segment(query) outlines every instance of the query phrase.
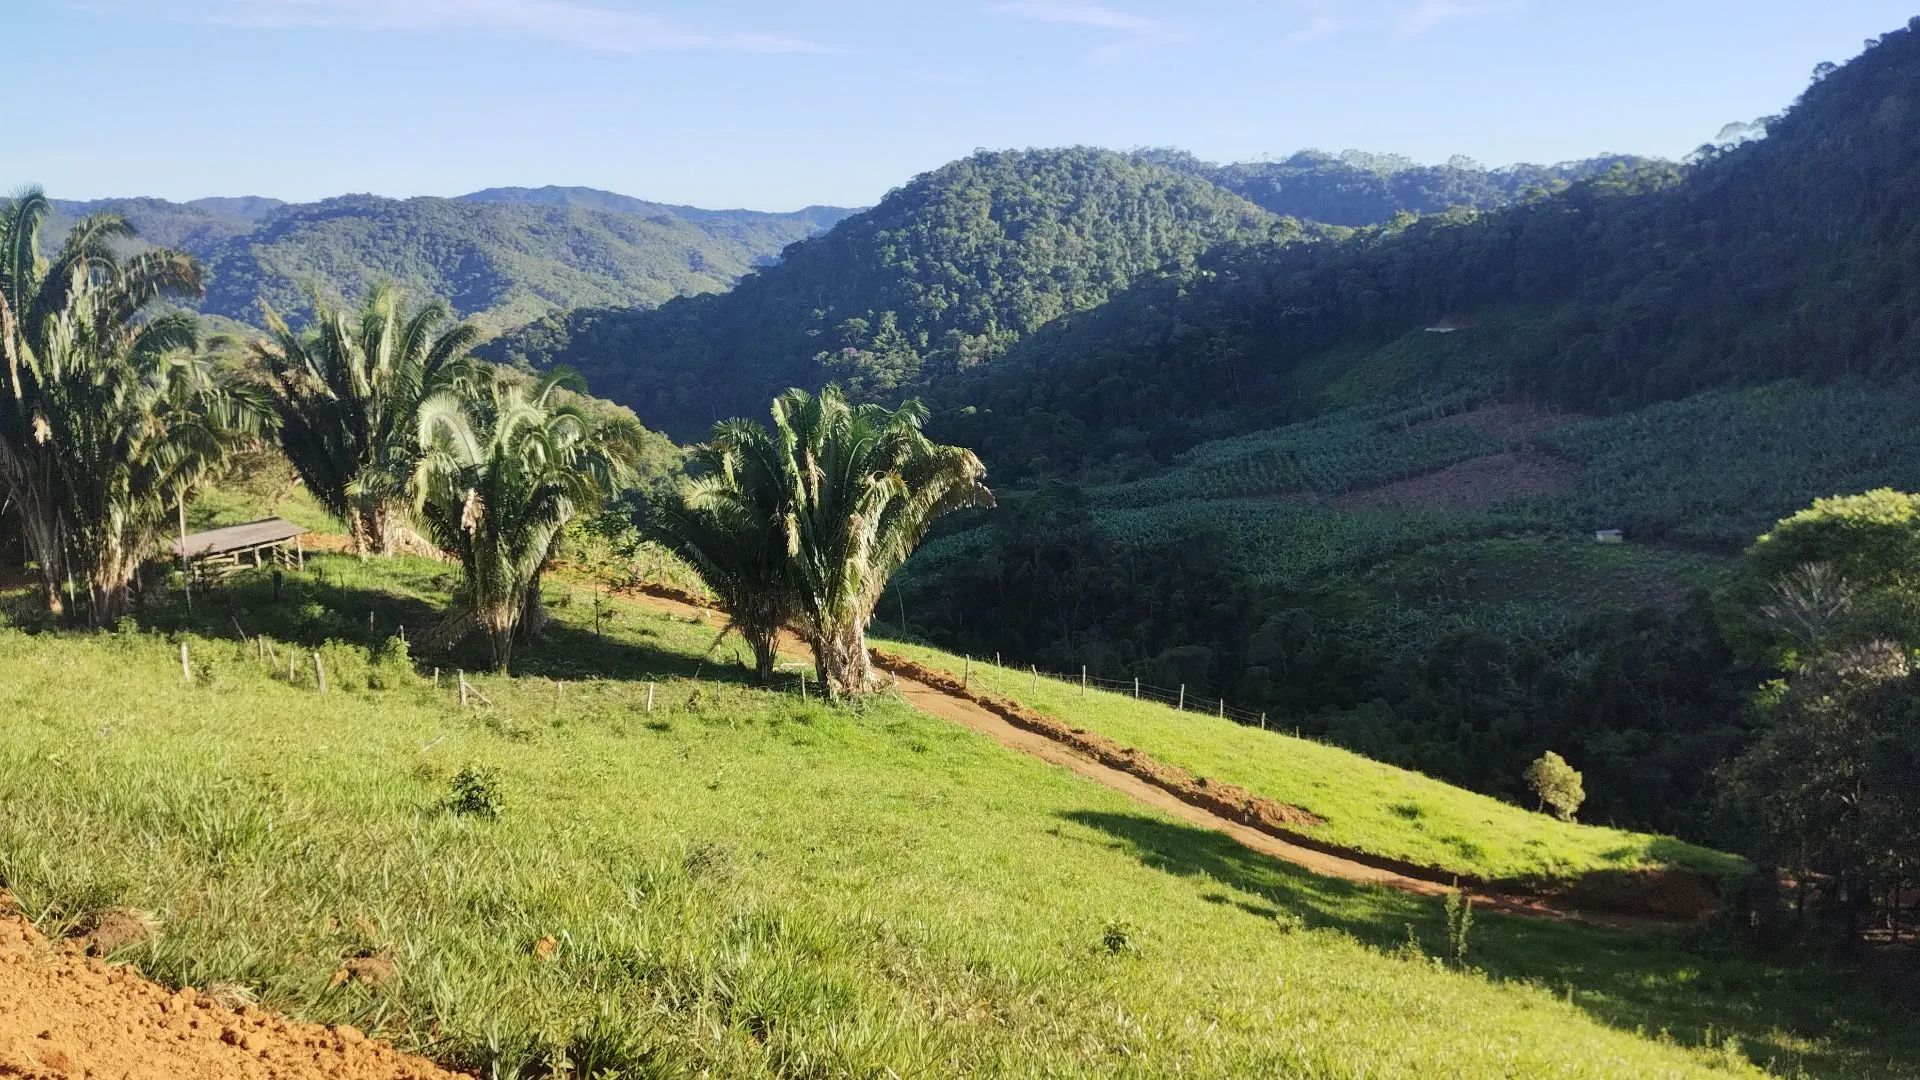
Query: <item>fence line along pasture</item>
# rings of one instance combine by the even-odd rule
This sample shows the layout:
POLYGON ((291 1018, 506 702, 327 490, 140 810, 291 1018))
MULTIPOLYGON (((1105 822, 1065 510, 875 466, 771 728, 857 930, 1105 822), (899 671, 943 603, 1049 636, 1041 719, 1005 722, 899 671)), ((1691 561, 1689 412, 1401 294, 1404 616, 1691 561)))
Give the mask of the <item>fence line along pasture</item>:
POLYGON ((964 659, 963 683, 971 683, 977 672, 1007 678, 1024 685, 1031 691, 1037 691, 1041 679, 1082 693, 1096 689, 1166 705, 1179 711, 1212 716, 1263 730, 1275 730, 1265 711, 1232 706, 1222 697, 1211 697, 1196 693, 1186 685, 1170 688, 1147 684, 1137 678, 1113 679, 1093 676, 1084 665, 1078 675, 1042 671, 1030 664, 1024 673, 1000 665, 997 654, 994 662, 975 665, 970 655, 964 659))

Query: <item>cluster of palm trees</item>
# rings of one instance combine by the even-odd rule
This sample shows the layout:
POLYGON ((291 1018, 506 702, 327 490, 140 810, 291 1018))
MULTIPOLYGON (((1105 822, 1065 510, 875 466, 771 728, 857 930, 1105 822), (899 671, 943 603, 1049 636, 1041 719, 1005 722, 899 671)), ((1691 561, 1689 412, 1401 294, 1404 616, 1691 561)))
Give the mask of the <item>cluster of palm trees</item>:
POLYGON ((438 636, 449 642, 476 630, 486 634, 496 667, 507 669, 515 641, 539 627, 538 581, 566 524, 627 483, 643 432, 629 417, 590 414, 558 392, 569 378, 559 373, 534 382, 470 359, 473 329, 452 323, 445 305, 431 301, 408 312, 393 289, 376 289, 356 311, 315 301, 315 317, 298 332, 269 311, 270 338, 252 345, 253 364, 235 371, 214 362, 202 348, 194 316, 165 306, 201 294, 200 270, 188 255, 160 250, 133 251, 126 222, 105 214, 79 221, 52 258, 41 251, 40 232, 52 205, 32 188, 0 205, 0 507, 15 519, 50 610, 102 626, 128 612, 138 572, 191 496, 233 454, 268 437, 276 441, 310 492, 348 526, 356 551, 388 554, 414 524, 463 567, 464 588, 438 636))
POLYGON ((887 580, 907 559, 937 517, 955 509, 994 505, 981 461, 969 449, 933 443, 921 430, 928 413, 917 400, 896 409, 850 402, 832 385, 816 396, 795 388, 773 401, 771 428, 743 419, 721 422, 694 454, 694 478, 674 494, 653 501, 644 532, 693 567, 728 610, 732 626, 751 644, 762 679, 773 673, 779 633, 788 626, 800 630, 812 648, 817 678, 833 693, 859 696, 876 686, 864 635, 887 580))
POLYGON ((197 322, 184 312, 154 310, 164 301, 193 298, 201 292, 200 270, 189 257, 165 250, 128 254, 129 226, 114 215, 91 216, 75 224, 58 254, 50 259, 40 249, 40 230, 52 207, 37 189, 0 203, 0 364, 5 368, 0 397, 0 496, 17 522, 29 562, 37 568, 47 607, 58 615, 75 606, 95 626, 113 621, 129 609, 137 570, 191 491, 232 452, 262 430, 267 418, 255 394, 219 370, 198 349, 197 322))
MULTIPOLYGON (((563 373, 533 380, 471 359, 475 333, 435 300, 408 309, 395 289, 376 289, 354 310, 315 299, 313 319, 297 330, 269 309, 269 336, 252 343, 248 365, 220 365, 203 349, 195 317, 169 305, 201 295, 200 270, 185 253, 134 248, 126 222, 108 214, 81 220, 50 258, 39 239, 52 205, 33 188, 0 205, 0 511, 15 519, 50 610, 104 626, 129 611, 139 572, 192 496, 235 453, 268 438, 277 443, 309 492, 346 525, 356 552, 382 555, 419 536, 461 563, 465 580, 455 609, 432 635, 441 645, 483 632, 498 670, 508 669, 515 645, 543 624, 539 585, 565 526, 629 484, 646 434, 627 414, 589 410, 563 391, 579 384, 563 373)), ((855 405, 833 386, 816 395, 791 389, 773 402, 771 428, 744 419, 721 422, 694 455, 692 480, 651 504, 645 533, 688 562, 711 586, 753 648, 761 677, 772 675, 779 633, 793 627, 811 643, 818 678, 835 694, 860 695, 875 686, 864 634, 885 583, 944 512, 993 503, 977 456, 926 438, 924 406, 855 405)))

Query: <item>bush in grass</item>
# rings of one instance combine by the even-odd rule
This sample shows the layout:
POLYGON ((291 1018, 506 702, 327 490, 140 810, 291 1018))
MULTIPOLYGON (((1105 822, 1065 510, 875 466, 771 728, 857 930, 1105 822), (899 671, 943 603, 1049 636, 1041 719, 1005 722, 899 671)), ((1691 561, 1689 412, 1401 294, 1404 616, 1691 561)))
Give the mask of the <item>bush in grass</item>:
POLYGON ((498 818, 506 806, 498 771, 488 766, 468 765, 460 770, 452 780, 452 791, 446 803, 447 809, 458 815, 498 818))
POLYGON ((1527 768, 1525 778, 1530 789, 1534 792, 1543 808, 1551 810, 1562 821, 1573 821, 1575 813, 1585 798, 1582 775, 1574 769, 1556 752, 1546 751, 1527 768))

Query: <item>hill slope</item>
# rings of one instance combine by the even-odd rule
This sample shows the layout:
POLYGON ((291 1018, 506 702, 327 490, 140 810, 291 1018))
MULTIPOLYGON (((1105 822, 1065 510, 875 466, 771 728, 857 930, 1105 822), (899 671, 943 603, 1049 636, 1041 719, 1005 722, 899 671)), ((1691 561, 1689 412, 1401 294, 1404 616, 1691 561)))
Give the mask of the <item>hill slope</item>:
POLYGON ((1609 155, 1548 166, 1523 164, 1491 169, 1461 157, 1440 165, 1421 165, 1397 155, 1347 151, 1339 155, 1305 149, 1281 160, 1213 165, 1177 151, 1145 151, 1142 156, 1190 171, 1276 214, 1338 226, 1359 227, 1386 224, 1402 213, 1432 214, 1455 208, 1490 210, 1561 189, 1605 173, 1617 165, 1640 166, 1652 161, 1629 155, 1609 155))
POLYGON ((0 875, 56 935, 113 906, 154 913, 162 932, 118 953, 165 982, 244 985, 265 1006, 317 1021, 351 1023, 479 1074, 533 1074, 565 1055, 577 1068, 660 1074, 1141 1075, 1366 1075, 1759 1076, 1755 1061, 1816 1076, 1913 1075, 1910 1032, 1836 978, 1785 961, 1756 966, 1670 937, 1481 914, 1464 972, 1426 957, 1446 939, 1437 902, 1309 877, 889 700, 852 712, 749 686, 710 662, 712 627, 626 607, 553 603, 558 622, 518 679, 472 678, 488 705, 468 711, 381 635, 426 622, 447 596, 439 564, 318 557, 276 603, 265 578, 239 579, 193 616, 157 601, 147 609, 154 630, 185 631, 195 675, 183 684, 175 640, 145 631, 86 637, 0 631, 10 678, 0 688, 0 875), (276 650, 320 650, 332 683, 327 695, 230 637, 232 614, 276 650), (100 688, 87 702, 53 690, 78 677, 100 688), (84 768, 66 766, 77 744, 89 748, 84 768))
POLYGON ((542 365, 561 362, 585 370, 598 393, 645 408, 650 421, 681 438, 696 435, 715 419, 760 408, 778 389, 839 379, 867 397, 896 396, 991 361, 1015 341, 1064 314, 1093 307, 1138 282, 1191 267, 1203 251, 1228 239, 1301 234, 1301 229, 1188 174, 1099 149, 981 153, 922 176, 820 237, 791 249, 781 264, 753 275, 727 296, 682 300, 652 312, 582 311, 544 321, 501 343, 494 358, 542 365))
POLYGON ((722 290, 753 268, 774 261, 788 244, 812 235, 849 212, 819 206, 788 214, 709 210, 652 203, 608 192, 578 189, 496 189, 457 199, 421 198, 398 200, 356 194, 302 205, 255 198, 198 200, 182 204, 148 198, 56 204, 55 237, 79 214, 110 210, 133 221, 145 242, 188 250, 209 269, 205 312, 247 322, 257 322, 261 297, 283 311, 303 310, 310 284, 335 294, 356 295, 378 280, 394 278, 415 292, 448 297, 462 316, 476 316, 488 330, 504 329, 557 309, 588 305, 653 305, 675 296, 722 290))
POLYGON ((1713 766, 1743 740, 1742 699, 1765 674, 1738 665, 1721 640, 1705 595, 1731 557, 1774 520, 1832 493, 1920 485, 1914 437, 1920 390, 1910 377, 1920 338, 1920 34, 1900 30, 1811 87, 1766 138, 1690 166, 1620 170, 1527 205, 1368 231, 1343 244, 1222 246, 1185 278, 1150 282, 1027 336, 984 372, 936 387, 939 435, 978 448, 1005 496, 997 514, 962 523, 912 562, 904 589, 913 630, 945 645, 1067 671, 1179 685, 1471 787, 1516 797, 1529 758, 1556 748, 1585 770, 1595 817, 1699 835, 1713 766), (1625 546, 1596 546, 1595 530, 1626 529, 1625 546))

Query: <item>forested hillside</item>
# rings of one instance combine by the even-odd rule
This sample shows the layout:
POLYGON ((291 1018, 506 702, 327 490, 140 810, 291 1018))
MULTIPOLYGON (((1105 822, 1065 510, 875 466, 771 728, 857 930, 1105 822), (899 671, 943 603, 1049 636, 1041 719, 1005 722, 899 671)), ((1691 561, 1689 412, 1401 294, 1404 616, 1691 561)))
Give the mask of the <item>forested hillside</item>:
POLYGON ((1188 170, 1275 213, 1338 226, 1360 227, 1388 223, 1402 213, 1431 214, 1454 208, 1487 210, 1561 190, 1571 184, 1603 174, 1620 164, 1635 167, 1654 163, 1648 159, 1614 154, 1552 165, 1519 164, 1491 169, 1460 155, 1441 165, 1421 165, 1404 156, 1349 150, 1337 155, 1306 149, 1281 160, 1215 165, 1176 150, 1143 151, 1146 158, 1188 170))
POLYGON ((848 211, 818 206, 788 214, 709 210, 652 203, 608 192, 578 189, 496 189, 456 199, 424 198, 397 200, 359 194, 293 206, 260 198, 196 200, 185 204, 142 198, 59 204, 53 234, 62 234, 68 221, 90 212, 118 212, 136 225, 144 242, 188 251, 208 269, 205 313, 257 323, 262 297, 281 311, 303 312, 310 288, 355 298, 379 281, 394 279, 417 294, 449 297, 458 312, 497 332, 555 310, 585 305, 654 305, 675 296, 724 290, 750 269, 776 260, 784 247, 828 227, 848 211))
POLYGON ((993 361, 1016 341, 1065 314, 1092 308, 1131 286, 1192 271, 1204 252, 1222 241, 1259 239, 1279 244, 1307 235, 1301 224, 1275 217, 1195 176, 1108 151, 1079 149, 981 153, 917 178, 826 234, 791 250, 781 264, 751 276, 727 295, 680 300, 652 312, 586 310, 546 319, 499 344, 495 359, 579 367, 598 391, 646 410, 648 420, 683 438, 699 434, 712 420, 756 408, 781 387, 840 380, 861 396, 883 398, 925 388, 993 361))
POLYGON ((1364 232, 1343 245, 1238 244, 1212 251, 1190 280, 1152 282, 1024 341, 990 371, 948 397, 987 414, 965 434, 1000 449, 999 459, 1019 469, 1039 459, 1054 471, 1104 463, 1117 453, 1164 455, 1205 437, 1302 418, 1404 385, 1484 387, 1585 411, 1613 411, 1720 387, 1796 377, 1888 376, 1906 369, 1920 349, 1920 36, 1904 29, 1809 88, 1800 102, 1770 124, 1771 135, 1690 165, 1622 166, 1553 197, 1483 214, 1458 211, 1364 232), (1471 346, 1443 370, 1380 370, 1360 363, 1370 352, 1429 325, 1460 333, 1471 346), (1352 371, 1373 370, 1371 384, 1356 383, 1352 371))
POLYGON ((1745 740, 1743 698, 1767 672, 1746 665, 1724 644, 1710 596, 1734 556, 1776 520, 1832 493, 1920 486, 1920 386, 1911 379, 1920 341, 1920 38, 1903 29, 1815 83, 1764 139, 1682 167, 1618 168, 1551 198, 1480 215, 1456 212, 1363 233, 1340 245, 1224 244, 1185 279, 1152 282, 1032 334, 984 373, 939 387, 943 435, 979 448, 998 478, 1032 490, 917 558, 902 592, 910 629, 960 649, 992 647, 1046 668, 1142 677, 1288 716, 1303 729, 1488 790, 1519 796, 1523 765, 1545 748, 1564 749, 1587 770, 1594 813, 1683 831, 1704 830, 1711 769, 1745 740), (1605 529, 1623 529, 1624 545, 1594 543, 1605 529))

